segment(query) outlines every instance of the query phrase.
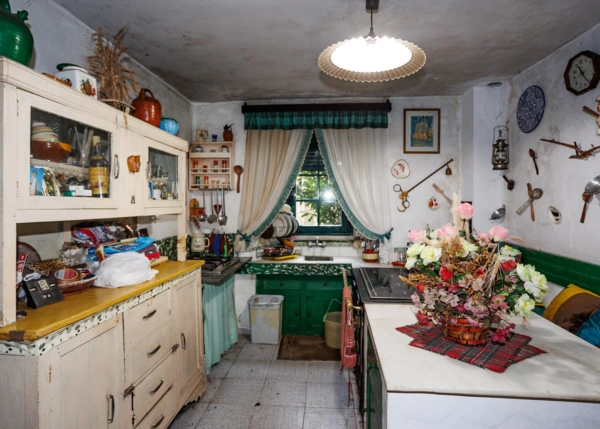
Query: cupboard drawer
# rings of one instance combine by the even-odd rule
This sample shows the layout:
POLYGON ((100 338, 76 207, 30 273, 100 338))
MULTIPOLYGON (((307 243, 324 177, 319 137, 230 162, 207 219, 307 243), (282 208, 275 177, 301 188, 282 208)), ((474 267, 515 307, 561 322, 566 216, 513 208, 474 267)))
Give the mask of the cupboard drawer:
POLYGON ((174 387, 175 381, 175 370, 176 364, 174 355, 172 353, 135 388, 133 399, 135 416, 139 419, 143 418, 150 410, 153 406, 170 388, 174 387))
POLYGON ((158 327, 163 325, 170 319, 170 309, 169 290, 162 293, 132 308, 125 313, 125 342, 128 344, 137 344, 148 333, 153 331, 158 327))
MULTIPOLYGON (((301 281, 295 280, 291 279, 277 279, 261 280, 260 286, 263 290, 271 292, 276 292, 280 290, 298 290, 303 289, 303 282, 301 281)), ((259 286, 257 283, 257 287, 259 286)))
POLYGON ((317 280, 311 280, 307 282, 307 289, 316 290, 343 290, 343 281, 335 277, 330 278, 324 277, 317 280))
POLYGON ((171 352, 172 347, 175 343, 172 323, 169 320, 162 328, 158 329, 146 336, 142 342, 131 348, 130 354, 133 381, 136 381, 164 357, 171 352))
POLYGON ((177 399, 176 389, 173 385, 165 395, 140 423, 136 428, 143 429, 163 429, 167 428, 175 412, 177 399))

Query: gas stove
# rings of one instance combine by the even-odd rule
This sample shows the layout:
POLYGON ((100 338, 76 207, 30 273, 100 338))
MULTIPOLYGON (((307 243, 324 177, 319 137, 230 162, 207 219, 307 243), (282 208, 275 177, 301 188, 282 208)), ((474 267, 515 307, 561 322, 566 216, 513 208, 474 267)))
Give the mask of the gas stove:
POLYGON ((219 274, 226 270, 230 266, 237 264, 240 260, 239 258, 230 256, 228 257, 206 256, 201 256, 197 257, 188 258, 191 259, 204 260, 205 262, 201 269, 203 273, 219 274))

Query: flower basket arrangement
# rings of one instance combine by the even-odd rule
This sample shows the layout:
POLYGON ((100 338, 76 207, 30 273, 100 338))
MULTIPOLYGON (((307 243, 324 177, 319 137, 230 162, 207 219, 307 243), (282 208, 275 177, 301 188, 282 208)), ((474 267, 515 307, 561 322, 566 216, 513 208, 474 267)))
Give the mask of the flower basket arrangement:
POLYGON ((532 266, 519 263, 520 251, 506 244, 508 240, 519 242, 517 238, 511 237, 506 229, 495 225, 489 232, 469 235, 467 225, 474 213, 473 207, 466 203, 461 204, 455 195, 453 207, 454 225, 449 223, 431 232, 415 230, 409 232, 409 238, 413 244, 408 248, 406 268, 410 273, 401 279, 421 293, 412 295, 413 302, 419 309, 417 316, 419 323, 432 323, 441 327, 446 338, 464 345, 483 345, 491 340, 498 343, 505 343, 515 326, 509 322, 509 317, 515 315, 528 316, 534 308, 536 302, 541 302, 548 289, 546 277, 532 266))

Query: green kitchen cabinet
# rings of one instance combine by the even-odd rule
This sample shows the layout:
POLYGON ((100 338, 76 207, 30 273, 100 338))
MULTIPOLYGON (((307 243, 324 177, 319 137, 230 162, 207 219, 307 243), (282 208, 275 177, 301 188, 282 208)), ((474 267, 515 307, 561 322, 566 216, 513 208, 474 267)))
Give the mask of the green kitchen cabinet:
POLYGON ((341 311, 341 305, 343 282, 341 276, 299 276, 277 275, 257 276, 257 294, 265 294, 282 295, 284 298, 282 312, 282 334, 311 335, 324 336, 324 318, 329 307, 329 311, 341 311))
POLYGON ((383 428, 383 388, 382 377, 377 358, 374 348, 370 330, 367 330, 367 387, 366 410, 366 429, 379 429, 383 428))

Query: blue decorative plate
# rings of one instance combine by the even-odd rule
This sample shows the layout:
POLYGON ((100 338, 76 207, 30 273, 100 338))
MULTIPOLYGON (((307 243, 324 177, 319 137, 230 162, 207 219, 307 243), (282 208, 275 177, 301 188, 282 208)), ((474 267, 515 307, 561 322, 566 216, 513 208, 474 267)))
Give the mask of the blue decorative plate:
POLYGON ((545 108, 545 98, 543 90, 538 86, 531 86, 524 91, 519 100, 517 107, 517 122, 521 131, 525 133, 529 133, 536 129, 543 117, 545 108))

